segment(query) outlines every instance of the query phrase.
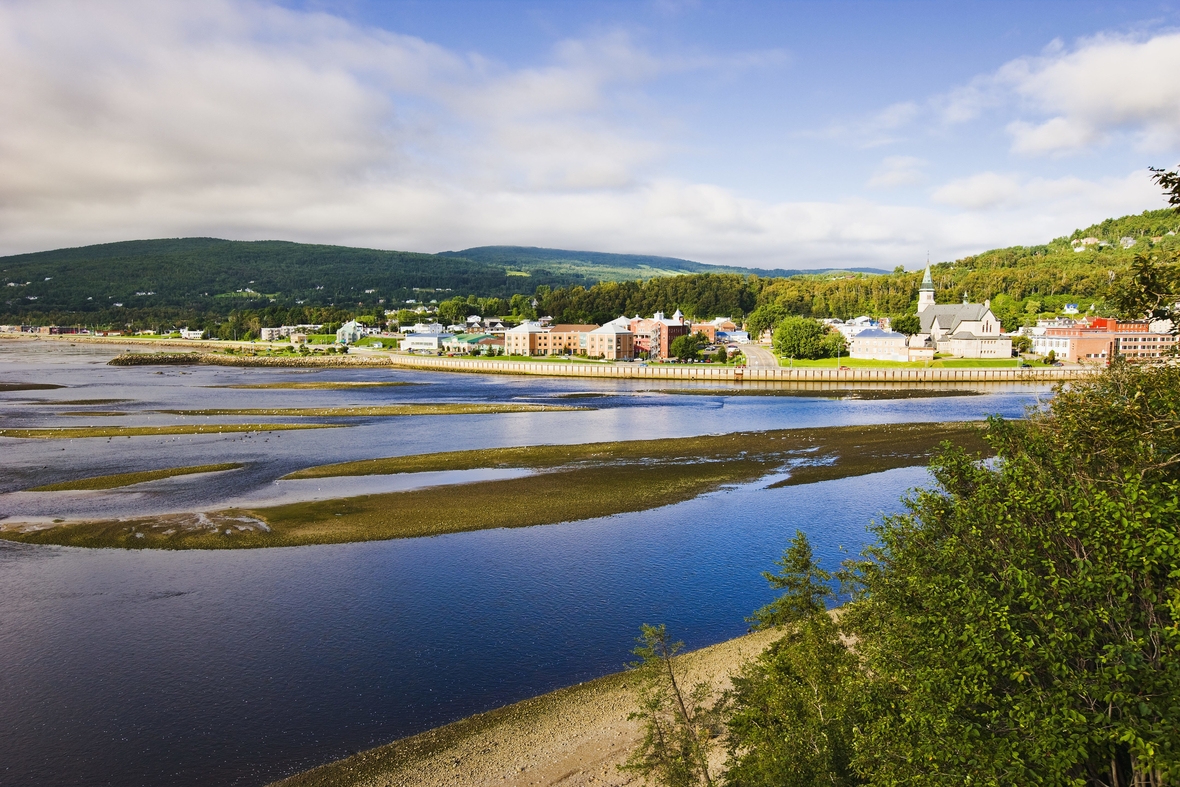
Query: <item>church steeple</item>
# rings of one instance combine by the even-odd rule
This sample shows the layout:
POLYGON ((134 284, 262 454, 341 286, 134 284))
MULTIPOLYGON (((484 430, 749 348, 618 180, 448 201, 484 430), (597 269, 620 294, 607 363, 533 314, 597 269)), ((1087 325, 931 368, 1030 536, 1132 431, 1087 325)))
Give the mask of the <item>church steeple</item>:
POLYGON ((935 305, 934 287, 932 279, 930 264, 928 262, 919 292, 919 296, 917 308, 918 313, 924 311, 927 307, 935 305))

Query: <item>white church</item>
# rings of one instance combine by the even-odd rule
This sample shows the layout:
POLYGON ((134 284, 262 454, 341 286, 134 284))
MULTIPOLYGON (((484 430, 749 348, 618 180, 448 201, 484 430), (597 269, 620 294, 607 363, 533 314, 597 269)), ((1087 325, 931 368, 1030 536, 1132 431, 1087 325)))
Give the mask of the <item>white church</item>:
POLYGON ((945 305, 936 304, 930 268, 928 265, 920 289, 917 309, 921 331, 910 338, 910 349, 925 348, 937 353, 972 359, 1011 359, 1011 338, 1003 334, 1000 322, 990 309, 990 300, 985 300, 983 304, 968 303, 965 295, 963 304, 945 305))

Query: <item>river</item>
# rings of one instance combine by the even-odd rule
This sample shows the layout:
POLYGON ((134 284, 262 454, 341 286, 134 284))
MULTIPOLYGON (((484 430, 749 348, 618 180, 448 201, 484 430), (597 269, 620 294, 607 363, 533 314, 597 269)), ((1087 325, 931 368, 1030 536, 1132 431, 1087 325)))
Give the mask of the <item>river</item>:
MULTIPOLYGON (((929 479, 917 468, 768 491, 769 479, 648 512, 543 527, 473 532, 422 539, 250 551, 130 552, 0 544, 0 785, 258 785, 358 750, 623 667, 641 622, 662 622, 691 648, 743 634, 746 615, 772 597, 758 572, 768 569, 797 527, 808 533, 822 562, 831 568, 866 544, 870 520, 900 509, 899 497, 929 479)), ((379 456, 524 444, 660 438, 755 429, 1020 416, 1046 389, 1016 386, 982 388, 972 395, 894 398, 800 395, 753 396, 696 389, 657 392, 641 382, 492 377, 379 370, 299 370, 105 366, 117 348, 0 342, 0 383, 57 384, 65 388, 0 392, 0 427, 171 423, 182 419, 153 411, 176 408, 322 406, 452 401, 560 402, 597 408, 583 411, 361 419, 353 428, 247 434, 55 440, 0 439, 0 515, 12 521, 215 509, 231 502, 288 499, 453 481, 446 477, 383 479, 295 489, 277 478, 303 466, 379 456), (108 492, 29 493, 30 486, 89 475, 229 461, 247 464, 231 473, 176 478, 108 492), (353 390, 240 389, 209 387, 290 380, 396 380, 417 385, 353 390), (88 409, 122 416, 65 416, 88 409)))

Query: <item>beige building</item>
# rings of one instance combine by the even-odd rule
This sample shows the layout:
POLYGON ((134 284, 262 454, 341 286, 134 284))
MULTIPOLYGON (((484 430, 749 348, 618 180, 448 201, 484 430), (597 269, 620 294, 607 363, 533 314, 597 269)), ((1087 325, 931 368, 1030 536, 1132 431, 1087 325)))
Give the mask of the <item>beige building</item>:
POLYGON ((609 323, 592 331, 587 334, 587 356, 594 358, 603 358, 609 360, 631 360, 634 356, 634 336, 630 330, 616 324, 609 323))
POLYGON ((597 325, 563 324, 547 327, 535 322, 526 322, 506 331, 504 335, 505 353, 509 355, 539 356, 560 355, 574 355, 588 352, 588 335, 598 327, 597 325))
POLYGON ((882 330, 877 328, 870 328, 857 333, 849 340, 849 357, 856 359, 892 361, 906 361, 910 359, 906 336, 900 333, 882 330))

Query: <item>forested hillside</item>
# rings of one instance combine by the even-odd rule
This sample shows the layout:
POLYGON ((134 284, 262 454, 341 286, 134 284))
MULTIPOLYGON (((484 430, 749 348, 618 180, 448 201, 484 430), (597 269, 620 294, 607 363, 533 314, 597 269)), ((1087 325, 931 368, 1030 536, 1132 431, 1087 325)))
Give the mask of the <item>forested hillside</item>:
MULTIPOLYGON (((1166 209, 1102 222, 1041 246, 998 249, 931 267, 938 302, 991 299, 993 309, 1010 330, 1039 315, 1057 313, 1068 303, 1077 303, 1081 310, 1107 311, 1107 298, 1137 254, 1168 253, 1180 250, 1180 217, 1166 209), (1104 241, 1075 252, 1070 240, 1091 237, 1104 241), (1119 241, 1127 236, 1136 242, 1125 248, 1119 241)), ((679 308, 691 316, 706 318, 719 315, 744 316, 760 308, 781 315, 848 318, 863 314, 878 316, 898 315, 914 311, 923 272, 898 270, 888 275, 816 274, 774 279, 723 275, 699 275, 547 292, 537 308, 560 321, 588 319, 679 308)))
MULTIPOLYGON (((559 275, 584 278, 589 281, 629 281, 692 273, 731 273, 769 277, 784 277, 834 271, 824 271, 793 269, 756 269, 706 264, 683 259, 644 255, 618 254, 516 246, 489 246, 472 248, 456 252, 443 252, 441 256, 459 257, 505 268, 514 273, 527 273, 533 275, 559 275)), ((879 274, 887 271, 871 268, 846 268, 839 271, 879 274)))
MULTIPOLYGON (((0 281, 4 286, 0 322, 163 328, 187 324, 234 336, 249 335, 263 326, 307 322, 333 323, 365 313, 380 321, 387 310, 437 302, 447 320, 474 313, 521 318, 549 315, 559 322, 603 322, 618 316, 677 310, 695 318, 755 316, 754 325, 770 324, 789 314, 818 317, 893 316, 914 311, 922 271, 899 269, 884 275, 850 271, 800 273, 717 268, 670 258, 517 247, 485 247, 436 255, 271 241, 245 242, 192 238, 118 243, 0 258, 0 281)), ((1169 254, 1180 250, 1180 219, 1169 209, 1104 221, 1039 246, 1003 248, 932 266, 938 302, 991 299, 993 309, 1009 330, 1075 303, 1083 311, 1110 312, 1108 300, 1137 254, 1169 254), (1077 251, 1071 241, 1098 239, 1077 251)))

